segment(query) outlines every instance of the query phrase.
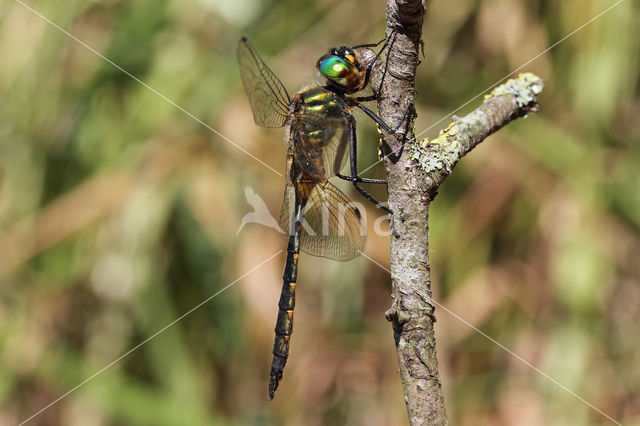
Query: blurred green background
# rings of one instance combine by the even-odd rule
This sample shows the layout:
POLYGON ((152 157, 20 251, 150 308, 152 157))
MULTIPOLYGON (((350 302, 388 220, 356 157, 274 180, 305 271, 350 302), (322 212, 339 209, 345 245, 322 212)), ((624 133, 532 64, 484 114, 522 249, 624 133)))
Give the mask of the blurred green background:
MULTIPOLYGON (((0 0, 0 425, 18 424, 286 246, 276 231, 251 223, 235 236, 243 215, 251 211, 243 192, 250 185, 277 216, 284 179, 16 2, 0 0)), ((625 425, 640 424, 640 131, 638 2, 628 0, 524 68, 546 79, 540 113, 509 125, 466 156, 440 191, 431 211, 432 280, 435 299, 625 425)), ((291 357, 275 400, 267 403, 267 379, 284 257, 281 253, 33 419, 31 425, 402 425, 407 423, 391 328, 383 317, 391 302, 388 274, 363 256, 346 264, 302 255, 291 357)), ((384 34, 384 2, 367 0, 263 1, 241 0, 105 0, 82 1, 24 0, 31 7, 275 169, 284 169, 284 131, 256 128, 239 79, 234 50, 241 35, 248 36, 291 93, 316 80, 314 61, 333 45, 378 41, 384 34)), ((424 26, 425 57, 419 69, 416 131, 432 136, 448 124, 447 114, 614 3, 606 0, 455 0, 430 2, 424 26)), ((601 425, 610 421, 440 308, 436 325, 441 375, 452 425, 601 425)), ((367 118, 358 114, 361 169, 377 160, 377 131, 367 118)), ((388 238, 370 231, 367 254, 388 266, 388 238)), ((457 113, 470 112, 481 97, 457 113)), ((368 177, 384 175, 379 165, 368 177)), ((384 189, 372 188, 378 197, 385 199, 384 189)))

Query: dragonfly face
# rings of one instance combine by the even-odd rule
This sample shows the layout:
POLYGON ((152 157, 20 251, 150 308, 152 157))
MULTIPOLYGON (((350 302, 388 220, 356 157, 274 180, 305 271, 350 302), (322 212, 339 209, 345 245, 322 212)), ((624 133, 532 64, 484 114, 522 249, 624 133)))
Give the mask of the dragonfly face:
POLYGON ((317 63, 317 68, 323 76, 327 78, 331 84, 337 89, 350 94, 363 90, 367 83, 367 71, 361 64, 355 51, 347 46, 343 46, 333 49, 327 54, 320 58, 317 63))
POLYGON ((358 187, 358 182, 383 183, 359 178, 355 170, 356 160, 355 121, 350 111, 352 106, 360 106, 357 98, 350 98, 345 95, 362 90, 367 84, 368 70, 364 69, 355 50, 344 46, 332 50, 318 61, 318 70, 330 80, 328 85, 315 87, 302 91, 291 98, 281 82, 262 60, 245 37, 238 44, 237 53, 243 85, 248 96, 256 124, 265 127, 288 127, 288 139, 287 168, 284 197, 280 218, 281 228, 289 232, 289 238, 276 326, 269 386, 269 400, 273 397, 281 379, 289 353, 290 336, 292 332, 298 257, 301 250, 313 255, 338 260, 349 260, 359 255, 365 246, 366 233, 362 214, 344 194, 328 180, 335 175, 350 180, 361 193, 368 194, 358 187), (347 158, 348 151, 351 162, 352 176, 348 177, 339 174, 347 158))

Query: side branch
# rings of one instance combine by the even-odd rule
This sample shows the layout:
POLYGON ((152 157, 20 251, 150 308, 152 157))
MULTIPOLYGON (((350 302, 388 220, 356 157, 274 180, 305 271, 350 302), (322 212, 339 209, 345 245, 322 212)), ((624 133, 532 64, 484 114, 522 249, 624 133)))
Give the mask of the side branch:
POLYGON ((479 107, 464 117, 455 117, 448 127, 440 132, 439 136, 431 141, 427 138, 411 144, 410 151, 411 158, 417 161, 427 176, 428 180, 427 186, 435 190, 445 180, 459 160, 490 135, 510 122, 531 112, 537 112, 538 104, 538 96, 542 91, 544 83, 542 79, 531 73, 524 73, 493 90, 479 107))

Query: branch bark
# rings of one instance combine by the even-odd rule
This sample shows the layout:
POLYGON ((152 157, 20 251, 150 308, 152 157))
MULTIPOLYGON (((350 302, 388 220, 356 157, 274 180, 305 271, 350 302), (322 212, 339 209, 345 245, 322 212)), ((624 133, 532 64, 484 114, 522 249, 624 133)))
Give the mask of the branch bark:
POLYGON ((440 185, 451 172, 458 160, 491 134, 512 120, 535 111, 537 106, 537 95, 542 91, 543 81, 532 74, 525 74, 500 86, 489 95, 480 107, 463 118, 456 118, 436 139, 416 142, 414 132, 415 110, 412 104, 416 97, 415 76, 421 39, 421 29, 426 5, 424 0, 388 0, 386 37, 395 38, 388 51, 386 65, 375 70, 382 81, 378 94, 379 112, 384 121, 392 126, 405 118, 402 128, 392 135, 383 134, 382 149, 388 180, 389 206, 394 213, 392 224, 391 248, 392 306, 385 315, 392 325, 410 425, 448 425, 436 354, 434 326, 434 307, 431 297, 428 237, 428 216, 429 206, 440 185))

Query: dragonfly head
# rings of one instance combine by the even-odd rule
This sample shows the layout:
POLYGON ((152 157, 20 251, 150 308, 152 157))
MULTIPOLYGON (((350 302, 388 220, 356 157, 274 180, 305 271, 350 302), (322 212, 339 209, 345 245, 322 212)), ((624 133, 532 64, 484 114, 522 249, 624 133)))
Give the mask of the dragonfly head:
POLYGON ((317 63, 317 68, 322 75, 329 80, 330 85, 346 93, 354 93, 363 89, 366 82, 366 70, 360 63, 354 50, 346 46, 343 46, 333 49, 327 54, 320 58, 317 63))

